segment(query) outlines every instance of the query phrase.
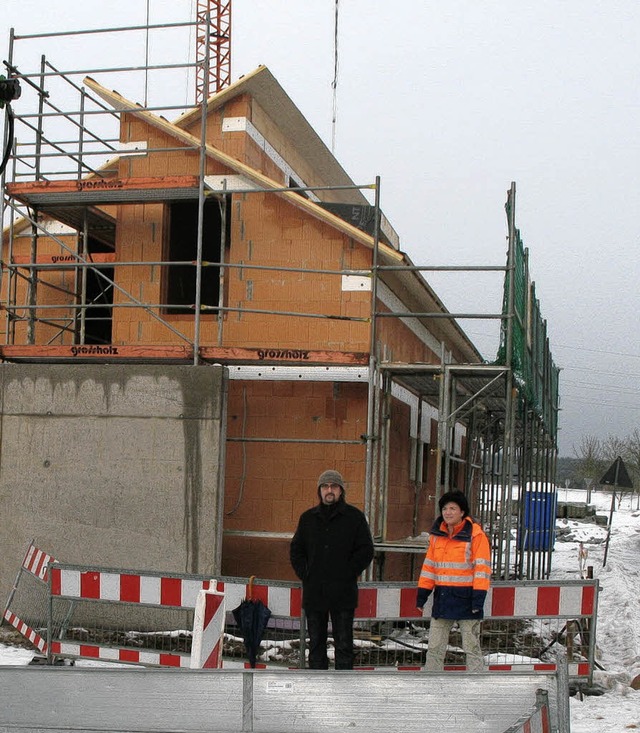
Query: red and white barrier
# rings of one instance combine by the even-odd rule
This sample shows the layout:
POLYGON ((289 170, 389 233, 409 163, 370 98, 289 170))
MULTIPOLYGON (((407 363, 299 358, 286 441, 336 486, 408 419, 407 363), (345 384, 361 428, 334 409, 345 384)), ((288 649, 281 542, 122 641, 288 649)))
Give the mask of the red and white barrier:
POLYGON ((190 668, 190 655, 184 654, 162 652, 151 650, 120 649, 111 647, 62 641, 51 641, 51 655, 72 658, 79 658, 148 666, 156 666, 180 668, 190 668))
MULTIPOLYGON (((51 653, 58 656, 83 657, 137 664, 178 667, 219 666, 226 609, 236 608, 248 595, 269 607, 273 616, 300 620, 302 613, 302 593, 299 584, 287 583, 274 584, 255 582, 249 588, 249 583, 235 578, 215 580, 190 576, 148 574, 60 564, 50 555, 31 545, 24 558, 22 569, 36 578, 46 595, 64 599, 148 605, 168 608, 197 609, 191 654, 123 648, 69 642, 63 639, 51 639, 51 653), (199 611, 198 600, 201 596, 205 607, 199 611)), ((485 605, 485 619, 583 618, 594 619, 597 605, 597 581, 502 581, 492 584, 485 605)), ((354 616, 361 620, 418 619, 430 616, 431 597, 422 614, 416 607, 416 586, 412 583, 361 583, 359 591, 359 603, 354 616)), ((31 626, 47 626, 46 618, 29 626, 18 617, 8 604, 3 616, 39 649, 46 653, 46 641, 31 626)), ((497 671, 546 671, 555 669, 554 665, 498 664, 488 668, 497 671)), ((570 664, 570 677, 588 677, 591 671, 589 661, 570 664)))
MULTIPOLYGON (((48 565, 55 563, 55 559, 50 555, 38 549, 32 542, 26 552, 19 573, 27 572, 33 576, 45 587, 48 581, 48 565)), ((3 618, 36 647, 43 655, 47 650, 47 640, 9 608, 13 597, 13 591, 3 613, 3 618)))
POLYGON ((200 591, 196 604, 194 618, 190 668, 221 668, 225 620, 225 595, 214 589, 200 591))
MULTIPOLYGON (((502 673, 517 672, 552 673, 556 672, 558 666, 552 663, 510 664, 497 663, 483 666, 484 671, 502 673)), ((353 668, 362 671, 378 671, 376 670, 405 672, 418 671, 422 671, 423 667, 414 665, 400 665, 395 667, 383 666, 357 666, 353 668)), ((588 662, 580 662, 578 663, 568 663, 567 668, 569 677, 587 677, 590 671, 588 662)), ((445 665, 444 670, 450 672, 467 672, 466 665, 445 665)))
POLYGON ((208 589, 210 581, 180 578, 176 576, 160 576, 92 570, 84 571, 56 566, 51 567, 51 595, 78 599, 136 603, 150 605, 186 608, 194 608, 200 590, 208 589))
POLYGON ((30 544, 23 561, 22 568, 44 582, 48 580, 47 575, 48 565, 56 562, 52 556, 43 552, 32 544, 30 544))
MULTIPOLYGON (((51 591, 53 595, 80 599, 142 603, 154 605, 194 608, 199 591, 209 589, 210 581, 178 578, 117 573, 96 570, 84 571, 55 566, 51 570, 51 591)), ((485 605, 485 618, 511 618, 562 617, 571 618, 593 615, 595 608, 595 585, 578 582, 571 584, 546 581, 528 581, 520 583, 495 584, 489 591, 485 605)), ((418 618, 422 616, 415 607, 416 587, 370 587, 363 583, 359 590, 359 603, 354 616, 359 619, 418 618)), ((299 618, 301 614, 301 588, 274 586, 255 583, 253 587, 253 597, 260 600, 271 609, 273 615, 299 618)), ((228 608, 236 607, 247 595, 248 584, 218 581, 217 589, 224 594, 228 608)))
POLYGON ((45 639, 36 631, 23 621, 15 614, 8 609, 4 613, 4 619, 16 629, 21 634, 27 639, 42 653, 46 653, 47 643, 45 639))

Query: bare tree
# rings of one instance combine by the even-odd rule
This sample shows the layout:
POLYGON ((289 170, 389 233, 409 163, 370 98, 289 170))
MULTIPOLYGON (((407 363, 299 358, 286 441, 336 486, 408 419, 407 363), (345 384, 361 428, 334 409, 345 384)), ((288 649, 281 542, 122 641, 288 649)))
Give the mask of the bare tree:
POLYGON ((600 478, 603 467, 604 455, 603 447, 601 442, 595 435, 583 435, 579 445, 573 447, 575 456, 580 462, 580 473, 582 478, 592 483, 600 478))
POLYGON ((620 438, 610 433, 602 443, 602 457, 606 462, 611 463, 620 457, 627 463, 628 461, 628 454, 629 438, 620 438))

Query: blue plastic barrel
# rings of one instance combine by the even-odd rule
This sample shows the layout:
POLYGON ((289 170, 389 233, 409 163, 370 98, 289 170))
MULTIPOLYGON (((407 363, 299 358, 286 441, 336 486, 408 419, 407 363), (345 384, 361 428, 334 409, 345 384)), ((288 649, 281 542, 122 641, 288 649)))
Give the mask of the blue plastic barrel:
POLYGON ((528 550, 542 550, 553 549, 555 542, 555 524, 557 508, 557 491, 547 492, 526 490, 524 494, 524 548, 528 550))

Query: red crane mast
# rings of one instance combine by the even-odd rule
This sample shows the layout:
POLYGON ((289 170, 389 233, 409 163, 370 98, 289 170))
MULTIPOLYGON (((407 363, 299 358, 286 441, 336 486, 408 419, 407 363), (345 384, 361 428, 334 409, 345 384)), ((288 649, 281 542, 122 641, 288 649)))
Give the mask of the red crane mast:
POLYGON ((231 0, 197 0, 196 73, 196 104, 202 103, 205 98, 229 85, 231 80, 231 0))

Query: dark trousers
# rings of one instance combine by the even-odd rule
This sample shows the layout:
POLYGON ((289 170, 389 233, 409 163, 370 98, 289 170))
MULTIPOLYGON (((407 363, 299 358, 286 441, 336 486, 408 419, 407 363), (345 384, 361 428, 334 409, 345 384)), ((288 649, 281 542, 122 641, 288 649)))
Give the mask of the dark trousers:
POLYGON ((328 633, 328 622, 330 616, 335 650, 335 669, 353 669, 354 654, 353 645, 353 631, 354 609, 345 610, 311 611, 305 611, 309 641, 309 669, 328 669, 327 643, 328 633))

